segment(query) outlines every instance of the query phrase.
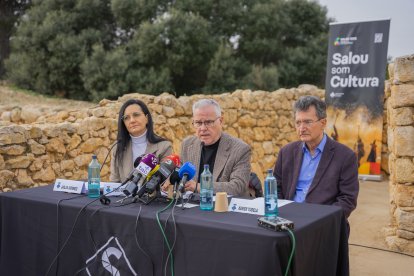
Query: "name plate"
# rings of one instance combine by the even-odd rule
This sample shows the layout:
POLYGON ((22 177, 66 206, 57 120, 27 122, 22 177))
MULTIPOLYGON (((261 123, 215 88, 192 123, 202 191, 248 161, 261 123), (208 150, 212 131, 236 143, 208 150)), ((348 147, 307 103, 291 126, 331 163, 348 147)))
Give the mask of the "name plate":
POLYGON ((252 200, 248 199, 234 198, 232 198, 228 208, 229 213, 230 212, 235 212, 252 214, 257 215, 264 215, 264 200, 261 196, 260 198, 256 198, 252 200))
MULTIPOLYGON (((259 197, 252 200, 247 199, 233 198, 232 199, 229 205, 228 210, 228 211, 232 212, 236 212, 252 214, 264 216, 264 199, 263 197, 259 197)), ((292 202, 294 202, 289 200, 278 199, 278 208, 279 208, 292 202)))
POLYGON ((79 194, 84 193, 86 192, 85 183, 86 182, 80 181, 70 180, 60 179, 56 179, 54 186, 53 191, 57 191, 70 193, 79 194))
POLYGON ((101 189, 106 196, 106 194, 109 196, 125 196, 125 194, 123 192, 125 185, 121 187, 121 183, 109 182, 101 182, 100 185, 101 189))

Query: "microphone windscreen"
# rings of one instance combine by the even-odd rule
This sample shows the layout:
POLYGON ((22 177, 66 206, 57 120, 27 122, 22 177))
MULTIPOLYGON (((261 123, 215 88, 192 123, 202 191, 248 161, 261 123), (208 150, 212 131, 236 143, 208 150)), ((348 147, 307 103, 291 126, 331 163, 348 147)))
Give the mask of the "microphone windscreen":
POLYGON ((135 168, 138 166, 142 159, 145 155, 146 154, 143 154, 139 156, 135 159, 133 166, 135 168))
POLYGON ((175 154, 172 154, 167 156, 161 161, 163 161, 167 159, 172 160, 177 168, 178 167, 181 165, 181 161, 179 155, 175 154))
POLYGON ((178 169, 174 170, 170 177, 170 183, 173 185, 175 185, 179 183, 181 179, 179 176, 178 170, 176 170, 178 169))
POLYGON ((147 154, 143 157, 142 157, 141 161, 137 167, 136 168, 137 171, 143 175, 146 176, 155 168, 158 163, 158 160, 155 155, 151 154, 147 154))
POLYGON ((196 167, 190 162, 185 162, 181 168, 180 167, 179 174, 180 178, 181 178, 186 174, 188 175, 187 179, 192 179, 194 176, 196 172, 196 167))

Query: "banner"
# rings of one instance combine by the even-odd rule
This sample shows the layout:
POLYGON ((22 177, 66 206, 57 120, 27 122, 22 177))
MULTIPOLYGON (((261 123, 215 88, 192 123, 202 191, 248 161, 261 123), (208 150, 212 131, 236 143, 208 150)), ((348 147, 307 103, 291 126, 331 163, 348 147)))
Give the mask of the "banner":
POLYGON ((387 53, 389 34, 390 20, 379 20, 381 21, 346 23, 334 23, 330 25, 329 42, 325 91, 325 99, 327 106, 328 121, 326 131, 329 136, 343 144, 347 145, 355 152, 359 165, 359 175, 380 175, 381 151, 383 124, 383 107, 385 72, 387 63, 387 53))

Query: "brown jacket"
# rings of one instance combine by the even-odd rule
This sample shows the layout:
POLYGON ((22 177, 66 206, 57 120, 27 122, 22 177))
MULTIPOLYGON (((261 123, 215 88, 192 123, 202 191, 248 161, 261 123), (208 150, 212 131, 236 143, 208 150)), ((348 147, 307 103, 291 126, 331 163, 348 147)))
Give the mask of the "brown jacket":
MULTIPOLYGON (((214 165, 213 177, 214 193, 223 191, 235 196, 248 196, 248 184, 251 168, 250 162, 251 152, 250 146, 241 140, 233 137, 225 133, 222 133, 218 148, 214 165)), ((201 143, 197 136, 187 137, 182 143, 181 152, 181 162, 191 162, 197 169, 196 173, 193 179, 196 181, 199 173, 200 168, 199 168, 201 153, 201 143)))
MULTIPOLYGON (((122 182, 126 179, 133 169, 134 161, 132 155, 132 147, 130 142, 127 146, 124 153, 123 159, 121 165, 115 160, 116 146, 114 148, 112 152, 111 161, 111 167, 110 182, 122 182)), ((155 155, 159 160, 159 161, 172 153, 172 146, 171 142, 167 141, 162 141, 155 144, 148 143, 145 153, 151 153, 155 155)))

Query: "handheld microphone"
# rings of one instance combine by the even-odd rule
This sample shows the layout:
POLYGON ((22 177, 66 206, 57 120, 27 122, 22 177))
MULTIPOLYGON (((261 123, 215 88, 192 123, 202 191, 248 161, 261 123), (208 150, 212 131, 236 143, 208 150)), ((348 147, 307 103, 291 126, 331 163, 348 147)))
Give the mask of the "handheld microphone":
POLYGON ((196 172, 196 168, 191 162, 187 162, 183 164, 178 173, 181 180, 180 179, 179 187, 178 187, 180 192, 183 193, 184 191, 184 186, 187 181, 193 178, 196 172))
POLYGON ((145 178, 155 167, 158 163, 158 161, 154 154, 148 154, 144 156, 139 164, 134 170, 132 174, 132 178, 127 184, 124 190, 123 191, 126 196, 133 196, 136 194, 138 187, 138 182, 142 183, 145 179, 145 178))
POLYGON ((158 190, 159 186, 169 177, 176 167, 176 166, 173 160, 169 159, 164 159, 166 160, 162 161, 157 172, 155 172, 153 176, 151 178, 146 184, 146 188, 145 189, 148 194, 152 193, 156 190, 158 190))

